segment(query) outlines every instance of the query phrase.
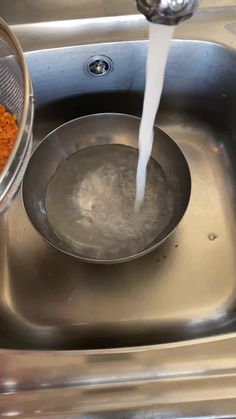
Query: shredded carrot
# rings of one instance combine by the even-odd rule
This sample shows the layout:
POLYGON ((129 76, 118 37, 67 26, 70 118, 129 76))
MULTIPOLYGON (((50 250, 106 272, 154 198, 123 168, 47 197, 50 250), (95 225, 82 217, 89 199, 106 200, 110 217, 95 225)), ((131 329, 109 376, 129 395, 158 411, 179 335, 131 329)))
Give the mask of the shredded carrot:
POLYGON ((15 142, 19 128, 16 121, 16 116, 9 113, 4 106, 0 104, 0 172, 2 171, 10 154, 15 142))

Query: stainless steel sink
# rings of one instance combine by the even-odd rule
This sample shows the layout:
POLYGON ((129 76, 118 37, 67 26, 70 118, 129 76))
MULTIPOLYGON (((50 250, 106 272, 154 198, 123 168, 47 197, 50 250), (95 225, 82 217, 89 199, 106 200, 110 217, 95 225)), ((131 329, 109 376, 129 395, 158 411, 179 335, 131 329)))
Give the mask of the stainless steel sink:
MULTIPOLYGON (((84 349, 115 348, 156 344, 216 334, 234 330, 235 290, 236 283, 235 236, 235 187, 234 182, 236 166, 234 141, 236 94, 235 77, 236 53, 216 44, 194 41, 173 41, 167 69, 164 95, 157 122, 183 149, 190 167, 193 186, 191 200, 187 213, 173 237, 155 252, 137 261, 116 266, 97 266, 81 263, 54 250, 39 237, 30 224, 25 214, 20 195, 1 223, 1 235, 5 237, 1 244, 0 260, 1 284, 0 314, 4 323, 3 337, 7 339, 7 346, 13 348, 84 349)), ((66 121, 86 114, 104 112, 118 112, 140 115, 143 97, 146 41, 124 43, 92 45, 29 53, 27 57, 34 85, 37 105, 34 136, 36 144, 50 131, 66 121), (94 56, 108 57, 113 63, 113 70, 102 78, 85 73, 86 64, 94 56)))
MULTIPOLYGON (((236 222, 235 214, 236 192, 236 115, 236 37, 233 33, 232 14, 236 9, 226 1, 226 8, 201 9, 194 19, 178 29, 180 40, 173 41, 169 58, 162 101, 156 123, 178 143, 188 160, 192 177, 192 195, 187 213, 173 236, 155 252, 134 262, 113 266, 97 266, 81 263, 53 249, 40 238, 26 217, 20 194, 0 223, 0 361, 2 358, 0 417, 10 413, 22 418, 47 415, 72 415, 93 412, 154 407, 152 411, 170 417, 222 417, 235 415, 236 358, 234 352, 236 337, 235 299, 236 277, 235 240, 236 222), (208 24, 214 29, 218 25, 217 36, 203 40, 201 29, 208 24)), ((34 86, 37 107, 34 126, 35 146, 49 132, 64 122, 82 115, 104 112, 118 112, 141 115, 144 81, 147 26, 143 18, 132 16, 98 18, 82 21, 55 22, 18 25, 13 27, 24 47, 34 86), (112 70, 102 77, 97 77, 86 72, 92 57, 112 60, 112 70)))

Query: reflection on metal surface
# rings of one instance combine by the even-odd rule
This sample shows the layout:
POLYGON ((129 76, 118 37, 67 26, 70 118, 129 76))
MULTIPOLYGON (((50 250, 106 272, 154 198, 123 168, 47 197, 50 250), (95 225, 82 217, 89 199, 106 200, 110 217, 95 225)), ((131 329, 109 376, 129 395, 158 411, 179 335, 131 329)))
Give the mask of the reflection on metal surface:
POLYGON ((138 10, 145 15, 150 22, 155 23, 166 25, 176 25, 181 22, 192 17, 199 3, 199 0, 136 0, 138 10))
MULTIPOLYGON (((0 7, 0 14, 10 25, 55 21, 60 21, 77 19, 96 18, 107 16, 112 17, 114 16, 129 15, 137 13, 137 10, 135 0, 80 0, 57 0, 55 8, 55 0, 46 0, 42 1, 34 0, 14 0, 14 7, 9 8, 8 0, 1 0, 0 7)), ((220 8, 232 7, 235 6, 235 0, 200 0, 200 10, 204 10, 207 8, 211 8, 211 15, 215 9, 220 8)), ((176 2, 176 0, 165 0, 166 1, 171 1, 176 2)), ((154 0, 148 0, 149 2, 154 0)))
MULTIPOLYGON (((236 97, 235 87, 233 83, 235 54, 217 45, 198 42, 174 42, 170 55, 161 111, 158 117, 158 124, 177 141, 184 152, 190 166, 193 186, 192 195, 186 216, 173 237, 156 252, 140 260, 116 267, 101 267, 82 264, 52 249, 42 241, 27 220, 20 197, 3 220, 1 227, 6 236, 5 246, 7 254, 5 262, 8 267, 8 300, 4 300, 4 292, 0 307, 6 328, 6 338, 11 340, 10 347, 43 348, 100 348, 143 345, 180 340, 233 330, 234 320, 235 259, 234 254, 234 199, 233 178, 235 169, 233 147, 230 135, 234 128, 233 110, 236 97), (216 231, 218 236, 213 246, 207 235, 216 231), (207 82, 211 70, 211 84, 207 82), (228 95, 226 99, 222 97, 222 92, 228 95)), ((137 115, 141 113, 142 95, 138 93, 144 86, 144 63, 146 51, 146 42, 91 46, 41 52, 29 54, 27 58, 32 75, 39 107, 36 117, 35 138, 36 142, 58 125, 74 117, 90 113, 105 112, 119 112, 137 115), (95 48, 113 58, 115 70, 105 78, 92 78, 84 72, 84 58, 92 56, 95 48), (136 61, 134 68, 129 66, 129 60, 119 60, 121 54, 136 61), (48 72, 42 72, 45 60, 48 64, 48 72), (58 101, 48 105, 54 98, 58 101), (81 76, 75 81, 75 74, 81 76)), ((3 280, 2 289, 7 285, 3 280)))

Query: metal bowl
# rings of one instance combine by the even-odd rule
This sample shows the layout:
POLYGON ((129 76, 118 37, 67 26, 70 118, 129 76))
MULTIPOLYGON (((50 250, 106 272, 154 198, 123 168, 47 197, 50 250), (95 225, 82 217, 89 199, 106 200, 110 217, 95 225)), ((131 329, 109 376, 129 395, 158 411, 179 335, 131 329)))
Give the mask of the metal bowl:
POLYGON ((97 114, 76 119, 61 126, 51 133, 41 142, 32 155, 26 171, 23 183, 23 199, 26 211, 33 225, 46 241, 61 251, 87 262, 102 263, 114 263, 128 261, 139 257, 155 249, 171 234, 185 213, 190 198, 191 180, 188 165, 183 154, 174 141, 161 130, 155 127, 155 137, 151 160, 148 167, 145 200, 139 212, 134 211, 135 191, 135 179, 138 156, 138 135, 140 119, 132 116, 117 114, 97 114))

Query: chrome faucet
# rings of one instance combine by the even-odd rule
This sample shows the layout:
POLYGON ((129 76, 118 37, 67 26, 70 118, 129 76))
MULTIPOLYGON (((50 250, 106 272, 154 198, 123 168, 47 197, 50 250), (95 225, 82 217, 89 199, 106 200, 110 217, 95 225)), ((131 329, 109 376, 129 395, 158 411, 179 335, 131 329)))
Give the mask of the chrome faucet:
POLYGON ((196 9, 199 2, 199 0, 136 0, 138 10, 146 16, 147 20, 151 22, 156 23, 167 25, 177 25, 178 23, 191 17, 196 9))

